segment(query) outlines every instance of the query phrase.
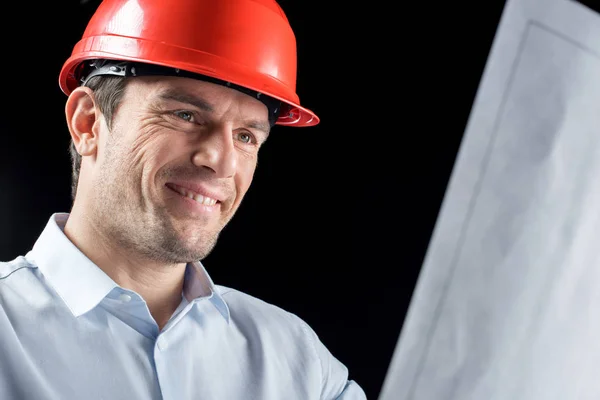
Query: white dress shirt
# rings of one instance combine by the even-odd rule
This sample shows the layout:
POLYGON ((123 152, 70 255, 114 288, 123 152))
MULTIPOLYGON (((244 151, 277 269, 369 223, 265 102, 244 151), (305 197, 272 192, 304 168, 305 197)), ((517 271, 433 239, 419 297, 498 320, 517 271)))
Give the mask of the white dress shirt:
POLYGON ((200 262, 188 263, 181 304, 165 327, 160 331, 145 302, 136 292, 121 287, 85 256, 63 233, 68 213, 55 213, 50 219, 30 252, 9 262, 0 263, 0 400, 159 400, 298 400, 325 399, 366 400, 365 393, 355 381, 349 379, 348 369, 329 352, 311 328, 296 315, 237 290, 214 284, 200 262))

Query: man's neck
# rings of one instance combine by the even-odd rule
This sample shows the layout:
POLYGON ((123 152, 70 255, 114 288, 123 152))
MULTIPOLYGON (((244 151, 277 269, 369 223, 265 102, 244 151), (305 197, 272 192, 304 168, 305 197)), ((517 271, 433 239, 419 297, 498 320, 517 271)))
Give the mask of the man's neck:
POLYGON ((185 270, 186 264, 167 265, 133 257, 131 251, 125 251, 107 237, 84 216, 79 215, 74 208, 70 214, 64 229, 64 233, 75 246, 121 287, 134 291, 140 295, 146 302, 150 312, 161 330, 169 320, 181 302, 185 270))

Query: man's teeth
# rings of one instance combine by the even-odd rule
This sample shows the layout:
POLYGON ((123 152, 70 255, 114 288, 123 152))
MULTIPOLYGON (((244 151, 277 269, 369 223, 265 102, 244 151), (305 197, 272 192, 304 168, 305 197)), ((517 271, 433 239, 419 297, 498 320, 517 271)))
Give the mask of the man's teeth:
POLYGON ((177 192, 184 196, 194 200, 199 203, 204 204, 202 205, 212 206, 216 204, 217 200, 197 194, 195 194, 186 190, 182 188, 176 187, 178 188, 175 188, 177 192))

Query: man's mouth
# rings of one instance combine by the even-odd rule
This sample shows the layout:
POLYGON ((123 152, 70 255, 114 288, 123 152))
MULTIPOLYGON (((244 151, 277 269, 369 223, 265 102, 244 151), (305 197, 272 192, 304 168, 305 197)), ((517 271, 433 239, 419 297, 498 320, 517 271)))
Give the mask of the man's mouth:
POLYGON ((212 206, 216 204, 217 200, 209 197, 198 194, 175 185, 168 185, 168 187, 183 196, 192 199, 197 202, 204 205, 208 206, 212 206))

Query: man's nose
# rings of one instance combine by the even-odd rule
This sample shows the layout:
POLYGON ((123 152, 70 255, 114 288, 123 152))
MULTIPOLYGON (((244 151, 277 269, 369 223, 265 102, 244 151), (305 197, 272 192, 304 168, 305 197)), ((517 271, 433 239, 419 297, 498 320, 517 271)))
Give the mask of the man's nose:
POLYGON ((213 171, 218 178, 226 178, 231 177, 235 174, 237 165, 237 155, 232 130, 225 126, 218 126, 205 133, 200 139, 192 156, 192 163, 198 167, 207 168, 213 171))

